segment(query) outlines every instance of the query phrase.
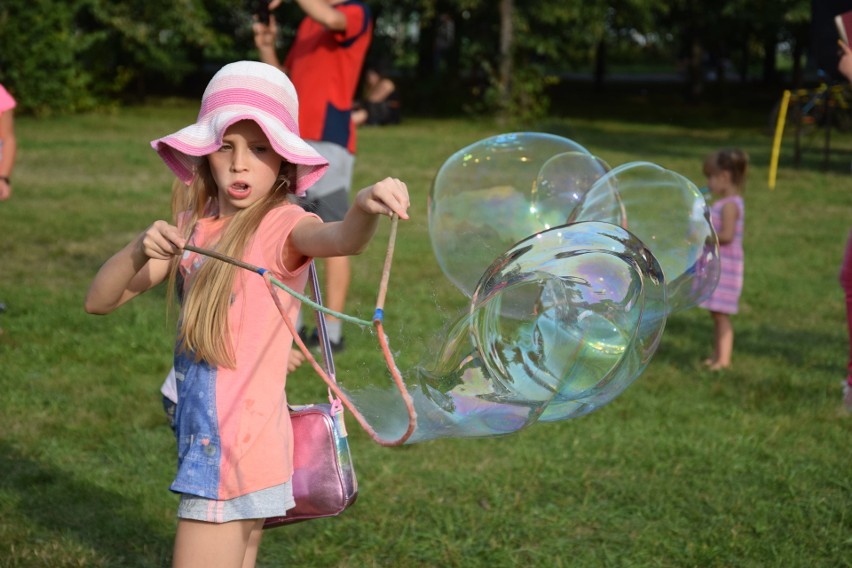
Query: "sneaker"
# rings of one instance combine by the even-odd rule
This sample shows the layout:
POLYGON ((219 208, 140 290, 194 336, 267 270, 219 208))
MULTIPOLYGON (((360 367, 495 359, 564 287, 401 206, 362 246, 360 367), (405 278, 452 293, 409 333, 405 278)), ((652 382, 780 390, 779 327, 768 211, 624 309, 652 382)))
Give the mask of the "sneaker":
MULTIPOLYGON (((308 338, 305 342, 306 346, 311 347, 318 347, 320 344, 320 342, 318 334, 318 330, 315 329, 308 338)), ((340 341, 335 342, 330 340, 331 349, 333 353, 339 353, 345 350, 345 343, 344 338, 342 335, 339 340, 340 341)))
POLYGON ((847 412, 852 413, 852 385, 849 384, 848 381, 844 381, 843 386, 843 401, 844 407, 847 412))
POLYGON ((299 337, 305 345, 306 347, 310 348, 317 345, 317 335, 315 329, 313 333, 309 334, 305 327, 300 327, 297 331, 299 337))

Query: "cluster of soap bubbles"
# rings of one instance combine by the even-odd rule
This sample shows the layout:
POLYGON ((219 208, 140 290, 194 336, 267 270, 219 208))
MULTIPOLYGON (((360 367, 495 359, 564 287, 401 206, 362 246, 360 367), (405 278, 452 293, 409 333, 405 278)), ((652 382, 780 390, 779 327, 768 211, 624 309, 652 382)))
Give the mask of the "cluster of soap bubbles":
MULTIPOLYGON (((429 230, 436 259, 447 278, 469 298, 469 309, 442 333, 443 343, 431 361, 404 374, 417 410, 417 428, 408 443, 442 437, 490 436, 511 433, 537 421, 553 421, 582 416, 612 401, 642 373, 658 346, 668 314, 697 305, 712 293, 719 276, 718 243, 705 201, 697 187, 681 175, 651 163, 633 162, 613 168, 571 139, 540 133, 513 133, 487 138, 458 151, 445 162, 435 177, 429 200, 429 230)), ((358 396, 376 422, 377 430, 391 436, 404 429, 405 414, 390 394, 358 396)))

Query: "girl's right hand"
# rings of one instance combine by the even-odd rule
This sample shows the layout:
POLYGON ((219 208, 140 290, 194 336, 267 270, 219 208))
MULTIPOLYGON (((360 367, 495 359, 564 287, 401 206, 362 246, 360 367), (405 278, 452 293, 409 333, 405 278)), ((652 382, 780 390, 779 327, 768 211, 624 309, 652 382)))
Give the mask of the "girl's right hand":
POLYGON ((164 281, 169 276, 170 260, 181 254, 186 241, 176 227, 163 220, 155 222, 109 259, 99 270, 88 291, 85 302, 86 312, 94 314, 107 314, 147 290, 164 281))
POLYGON ((354 205, 366 213, 373 215, 385 215, 391 217, 394 213, 406 221, 409 217, 407 213, 410 203, 407 185, 399 179, 389 177, 363 189, 356 194, 354 205))
POLYGON ((186 239, 182 235, 176 226, 171 225, 165 221, 159 220, 151 225, 141 236, 137 249, 150 259, 169 260, 175 256, 182 254, 183 247, 186 243, 186 239))

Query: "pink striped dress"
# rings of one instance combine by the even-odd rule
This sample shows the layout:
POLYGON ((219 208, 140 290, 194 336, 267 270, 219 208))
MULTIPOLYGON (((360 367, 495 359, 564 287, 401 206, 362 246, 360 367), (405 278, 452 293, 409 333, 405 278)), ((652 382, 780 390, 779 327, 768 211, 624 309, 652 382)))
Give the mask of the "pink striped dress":
POLYGON ((720 278, 718 284, 711 297, 699 305, 710 311, 727 314, 736 314, 743 284, 744 266, 744 256, 742 243, 744 223, 744 202, 741 196, 737 195, 718 199, 711 207, 711 222, 717 230, 721 227, 722 219, 722 209, 725 204, 732 202, 736 205, 738 212, 733 241, 719 246, 721 265, 720 278))

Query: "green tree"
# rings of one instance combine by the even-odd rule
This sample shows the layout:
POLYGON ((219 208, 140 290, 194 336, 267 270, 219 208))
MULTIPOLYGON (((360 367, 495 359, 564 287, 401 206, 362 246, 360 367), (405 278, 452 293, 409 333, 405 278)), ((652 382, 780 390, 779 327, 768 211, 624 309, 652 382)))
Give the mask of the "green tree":
POLYGON ((89 108, 97 102, 90 92, 96 79, 92 73, 77 64, 77 57, 90 46, 90 38, 77 32, 74 24, 79 8, 78 3, 49 0, 5 0, 0 7, 0 80, 17 98, 20 110, 44 113, 54 110, 75 111, 89 108))
MULTIPOLYGON (((522 119, 543 115, 548 109, 547 89, 567 70, 592 67, 597 88, 603 88, 610 59, 635 59, 646 53, 684 63, 688 96, 702 96, 710 59, 718 82, 729 79, 725 64, 731 61, 742 79, 761 60, 765 79, 775 80, 775 46, 789 44, 794 63, 794 79, 801 76, 800 63, 808 41, 811 0, 670 0, 664 3, 639 0, 367 0, 377 19, 371 57, 389 60, 413 86, 406 103, 411 108, 440 105, 501 114, 522 119)), ((187 85, 200 86, 221 64, 238 59, 256 58, 246 3, 232 0, 4 0, 0 5, 0 79, 18 98, 23 112, 77 111, 108 102, 157 93, 187 92, 187 85)), ((303 13, 289 2, 277 9, 283 51, 288 47, 303 13)))
POLYGON ((144 96, 155 86, 173 90, 207 61, 234 59, 241 52, 233 42, 240 25, 248 26, 249 16, 240 3, 222 0, 203 2, 199 0, 126 0, 119 2, 108 0, 5 0, 0 6, 0 80, 18 97, 21 110, 38 113, 78 111, 133 95, 144 96))

